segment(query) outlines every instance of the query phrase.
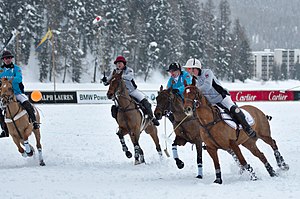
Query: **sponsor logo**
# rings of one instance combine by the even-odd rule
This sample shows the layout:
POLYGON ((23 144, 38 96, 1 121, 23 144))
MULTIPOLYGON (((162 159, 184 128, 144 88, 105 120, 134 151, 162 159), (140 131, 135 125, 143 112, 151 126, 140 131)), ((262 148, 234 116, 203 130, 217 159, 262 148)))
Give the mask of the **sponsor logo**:
POLYGON ((255 101, 257 97, 256 95, 248 94, 244 95, 243 92, 239 91, 238 93, 237 91, 236 97, 236 101, 255 101))
POLYGON ((268 96, 268 100, 273 101, 283 101, 287 100, 288 96, 288 95, 285 94, 272 91, 271 91, 268 96))

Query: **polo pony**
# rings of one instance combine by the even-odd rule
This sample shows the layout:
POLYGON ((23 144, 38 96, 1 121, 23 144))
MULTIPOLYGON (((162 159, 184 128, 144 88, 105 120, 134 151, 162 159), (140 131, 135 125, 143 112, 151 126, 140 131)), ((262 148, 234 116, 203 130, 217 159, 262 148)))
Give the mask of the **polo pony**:
POLYGON ((207 150, 213 161, 216 174, 216 178, 215 183, 222 184, 221 171, 217 151, 218 149, 231 150, 235 153, 242 167, 249 172, 251 180, 256 180, 257 178, 251 166, 246 161, 239 147, 240 144, 247 148, 253 155, 259 158, 264 165, 270 176, 277 176, 277 174, 272 167, 262 152, 258 148, 256 144, 257 139, 259 138, 269 145, 270 145, 273 150, 278 167, 283 170, 288 170, 289 166, 285 162, 279 151, 275 140, 271 136, 271 132, 268 117, 260 110, 253 106, 247 105, 240 107, 250 113, 255 122, 252 127, 257 132, 257 137, 251 138, 242 130, 236 130, 228 125, 221 116, 219 108, 210 104, 200 90, 195 86, 196 82, 194 77, 190 86, 185 84, 184 97, 185 100, 184 105, 186 114, 191 115, 196 112, 200 123, 204 130, 201 131, 201 137, 207 146, 207 150))
POLYGON ((162 117, 172 113, 174 116, 173 128, 176 136, 173 142, 172 146, 173 158, 175 159, 177 167, 181 170, 184 166, 183 160, 179 159, 177 150, 177 146, 184 146, 188 142, 196 145, 197 158, 198 174, 196 177, 201 179, 203 177, 202 166, 202 140, 200 136, 200 129, 201 127, 197 117, 193 115, 194 116, 188 117, 184 112, 183 101, 181 97, 172 87, 164 90, 162 85, 159 92, 156 98, 157 104, 154 113, 155 117, 160 120, 162 117))
MULTIPOLYGON (((39 162, 40 166, 45 166, 42 153, 42 148, 40 140, 41 140, 40 129, 33 129, 33 125, 29 121, 29 117, 26 111, 16 99, 13 91, 12 84, 12 80, 8 80, 7 78, 2 78, 1 81, 0 94, 2 105, 5 110, 5 121, 7 125, 9 133, 17 147, 19 152, 21 153, 23 157, 29 157, 33 156, 34 152, 34 148, 29 144, 28 139, 32 132, 34 133, 36 141, 36 146, 38 151, 39 157, 39 162)), ((38 111, 34 106, 37 122, 40 122, 40 116, 38 111)))
POLYGON ((134 99, 130 97, 129 93, 122 78, 123 71, 118 71, 114 70, 112 77, 109 83, 109 88, 107 94, 108 99, 114 100, 118 107, 118 110, 116 118, 119 128, 117 134, 120 140, 123 150, 128 158, 132 158, 132 155, 125 143, 124 136, 127 134, 129 134, 134 147, 135 164, 145 163, 143 151, 139 144, 139 139, 142 131, 144 131, 151 136, 155 144, 157 151, 161 157, 162 153, 157 132, 157 128, 152 123, 150 119, 144 117, 139 105, 135 101, 134 99))

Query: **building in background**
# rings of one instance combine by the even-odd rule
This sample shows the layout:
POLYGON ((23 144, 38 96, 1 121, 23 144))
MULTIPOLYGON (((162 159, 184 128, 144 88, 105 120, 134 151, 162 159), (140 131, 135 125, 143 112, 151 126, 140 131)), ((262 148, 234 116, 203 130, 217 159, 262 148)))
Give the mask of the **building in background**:
POLYGON ((295 70, 296 72, 295 66, 300 56, 300 49, 274 49, 274 52, 269 49, 265 49, 264 51, 254 51, 252 52, 253 74, 256 79, 260 79, 265 81, 273 79, 273 80, 282 79, 295 79, 295 70))

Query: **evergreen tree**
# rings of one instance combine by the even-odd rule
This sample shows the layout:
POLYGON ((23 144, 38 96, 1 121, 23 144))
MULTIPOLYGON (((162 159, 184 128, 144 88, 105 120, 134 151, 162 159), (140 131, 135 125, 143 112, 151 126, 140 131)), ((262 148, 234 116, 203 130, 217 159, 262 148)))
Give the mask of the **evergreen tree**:
POLYGON ((204 49, 202 61, 203 65, 204 65, 210 68, 211 70, 216 71, 216 63, 215 56, 214 52, 216 51, 216 37, 217 39, 216 32, 217 34, 216 27, 216 20, 215 7, 212 0, 207 0, 207 2, 201 6, 201 18, 200 16, 201 29, 203 32, 203 37, 204 49))
POLYGON ((236 78, 243 82, 246 78, 250 78, 252 74, 253 66, 252 68, 250 57, 251 59, 251 51, 247 37, 246 37, 244 28, 240 25, 240 23, 238 19, 236 19, 234 25, 232 37, 232 52, 231 50, 232 63, 233 72, 232 81, 234 82, 236 78))
POLYGON ((297 60, 295 64, 295 79, 300 80, 300 65, 299 56, 297 56, 297 60))
POLYGON ((202 21, 200 17, 200 9, 199 2, 194 0, 179 0, 178 6, 179 6, 180 15, 181 21, 182 35, 181 35, 183 42, 182 54, 182 58, 184 62, 190 58, 202 58, 203 56, 203 50, 204 46, 203 41, 203 30, 200 25, 201 21, 202 21))
POLYGON ((231 23, 230 16, 231 13, 228 1, 226 0, 221 0, 220 4, 219 5, 219 17, 217 20, 217 26, 216 51, 215 57, 216 61, 216 75, 221 79, 233 80, 234 79, 233 75, 233 69, 231 65, 231 56, 230 52, 231 52, 230 46, 231 38, 230 27, 231 23))

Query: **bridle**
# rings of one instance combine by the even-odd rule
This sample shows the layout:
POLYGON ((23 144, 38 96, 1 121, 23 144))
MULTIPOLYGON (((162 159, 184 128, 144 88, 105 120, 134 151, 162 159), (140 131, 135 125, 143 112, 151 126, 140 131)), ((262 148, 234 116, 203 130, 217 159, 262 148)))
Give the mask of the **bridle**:
POLYGON ((205 131, 216 145, 220 148, 222 149, 222 148, 213 137, 210 132, 210 129, 216 124, 221 121, 222 121, 221 117, 217 116, 217 115, 212 106, 207 105, 209 104, 204 104, 200 101, 202 101, 204 96, 203 96, 197 88, 196 86, 190 85, 185 87, 185 93, 187 89, 192 89, 193 91, 193 99, 190 94, 189 97, 190 98, 185 97, 185 101, 190 101, 192 104, 192 108, 193 114, 196 110, 196 109, 200 107, 207 108, 211 111, 211 113, 213 116, 213 121, 204 123, 200 117, 198 115, 198 119, 200 124, 205 130, 205 131))
POLYGON ((164 99, 165 98, 167 98, 168 102, 163 105, 161 103, 157 103, 156 109, 157 108, 162 114, 162 116, 169 115, 167 114, 171 113, 172 103, 172 99, 170 95, 170 94, 167 93, 163 91, 160 91, 158 96, 156 98, 157 102, 159 96, 164 99))
POLYGON ((13 91, 12 87, 7 88, 7 92, 6 90, 3 94, 2 92, 2 89, 6 87, 7 85, 8 84, 3 84, 2 82, 0 90, 1 92, 1 107, 6 108, 8 104, 12 103, 10 102, 14 102, 17 100, 15 100, 13 91), (6 93, 11 92, 11 94, 8 94, 6 93))
MULTIPOLYGON (((9 113, 11 118, 10 119, 14 125, 15 127, 17 132, 21 139, 23 139, 23 137, 15 122, 14 118, 19 114, 22 109, 21 110, 21 106, 18 107, 18 109, 14 115, 13 116, 9 106, 12 102, 17 102, 17 99, 16 101, 15 96, 13 90, 12 85, 6 89, 8 90, 3 93, 2 94, 2 89, 6 87, 9 84, 3 84, 2 82, 0 90, 1 96, 1 107, 7 109, 8 113, 9 113), (9 92, 11 92, 11 94, 6 94, 9 92)), ((22 113, 22 116, 20 114, 19 117, 20 117, 24 116, 23 115, 22 113)))
POLYGON ((196 87, 194 86, 188 85, 190 86, 186 86, 185 89, 185 93, 187 89, 191 89, 190 90, 192 89, 194 91, 193 94, 193 98, 185 98, 185 101, 187 101, 191 102, 192 106, 192 111, 195 112, 197 108, 199 108, 201 106, 206 106, 204 105, 203 105, 201 101, 203 96, 204 95, 201 95, 196 87))
POLYGON ((122 84, 124 84, 124 82, 121 78, 115 79, 117 78, 113 77, 110 82, 110 84, 114 81, 118 81, 118 85, 115 88, 113 92, 113 99, 112 99, 116 104, 120 105, 120 98, 124 98, 125 100, 129 101, 128 105, 124 107, 120 107, 119 105, 120 111, 121 109, 124 113, 125 112, 137 109, 136 107, 134 108, 129 108, 132 102, 135 106, 134 100, 130 97, 126 96, 125 91, 126 87, 125 89, 122 89, 122 84))

